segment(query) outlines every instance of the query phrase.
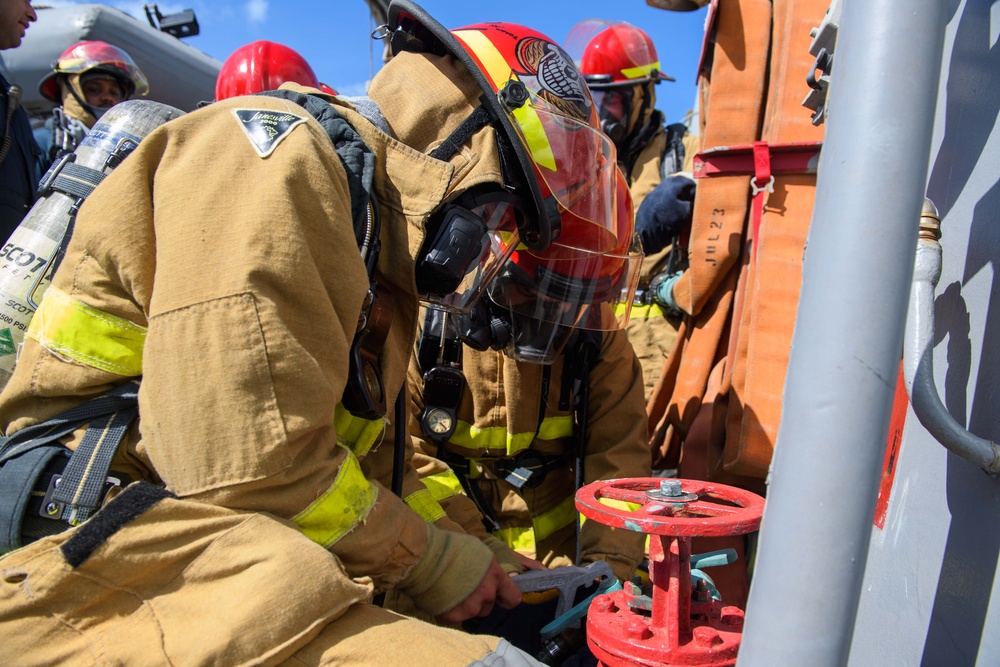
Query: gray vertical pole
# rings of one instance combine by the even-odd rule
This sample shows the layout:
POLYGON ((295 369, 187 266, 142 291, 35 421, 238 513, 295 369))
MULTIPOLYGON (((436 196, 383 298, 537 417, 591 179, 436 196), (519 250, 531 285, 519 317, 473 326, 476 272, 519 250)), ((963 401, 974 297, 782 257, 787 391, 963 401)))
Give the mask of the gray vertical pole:
POLYGON ((829 114, 819 168, 816 200, 803 269, 803 281, 769 489, 739 660, 740 667, 767 665, 841 666, 847 663, 864 572, 895 384, 901 359, 904 326, 921 208, 925 189, 945 27, 946 2, 942 0, 845 0, 831 81, 829 114))

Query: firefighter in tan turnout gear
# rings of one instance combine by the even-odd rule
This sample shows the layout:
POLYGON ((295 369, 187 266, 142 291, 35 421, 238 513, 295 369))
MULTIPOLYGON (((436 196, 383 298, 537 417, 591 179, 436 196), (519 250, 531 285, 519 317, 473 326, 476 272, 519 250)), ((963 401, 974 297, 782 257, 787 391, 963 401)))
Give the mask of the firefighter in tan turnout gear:
POLYGON ((599 109, 602 128, 616 144, 619 163, 627 178, 636 212, 636 232, 640 235, 645 255, 635 302, 629 321, 628 334, 642 365, 646 400, 650 396, 676 338, 682 312, 656 298, 657 284, 682 268, 684 257, 676 241, 689 226, 695 187, 694 180, 678 172, 689 171, 697 140, 682 123, 665 125, 665 116, 656 108, 656 86, 662 82, 675 80, 662 72, 660 60, 652 40, 645 31, 628 23, 589 19, 575 25, 566 39, 566 49, 577 61, 599 109))
POLYGON ((560 47, 532 30, 509 24, 482 24, 450 33, 411 1, 392 2, 384 30, 395 56, 371 82, 370 120, 338 98, 297 95, 294 84, 275 95, 231 98, 172 121, 153 133, 102 183, 82 207, 68 251, 33 320, 13 377, 0 398, 0 419, 8 436, 0 445, 1 475, 50 450, 19 497, 2 483, 5 555, 0 560, 0 617, 5 655, 25 664, 472 664, 535 664, 504 641, 406 619, 368 603, 374 593, 397 588, 445 623, 456 623, 520 601, 519 592, 480 539, 431 525, 437 514, 428 493, 399 498, 362 472, 362 456, 392 456, 394 434, 380 432, 401 388, 416 331, 418 295, 458 308, 474 302, 513 249, 512 239, 542 251, 567 219, 583 218, 612 229, 615 205, 614 154, 607 155, 586 94, 569 96, 519 63, 551 61, 573 76, 560 47), (45 438, 63 431, 72 456, 45 438), (137 392, 138 421, 124 419, 137 392))

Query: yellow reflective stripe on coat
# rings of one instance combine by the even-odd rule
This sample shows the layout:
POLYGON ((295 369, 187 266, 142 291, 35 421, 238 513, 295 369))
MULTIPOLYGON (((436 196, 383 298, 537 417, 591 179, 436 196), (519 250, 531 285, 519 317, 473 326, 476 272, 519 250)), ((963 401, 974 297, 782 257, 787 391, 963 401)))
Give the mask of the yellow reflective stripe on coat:
POLYGON ((26 336, 36 341, 46 350, 89 367, 122 376, 133 377, 142 375, 142 357, 147 328, 95 308, 55 288, 50 287, 30 322, 26 336))
POLYGON ((656 62, 645 65, 627 68, 620 70, 622 75, 629 79, 633 79, 645 77, 649 77, 654 70, 660 70, 660 64, 658 60, 656 62))
POLYGON ((459 495, 466 495, 458 477, 453 471, 448 470, 443 472, 433 474, 423 478, 421 480, 435 501, 439 501, 459 495))
POLYGON ((377 490, 363 474, 357 457, 345 448, 347 455, 341 465, 336 478, 329 488, 303 511, 292 517, 293 521, 309 539, 324 547, 330 547, 366 518, 377 498, 377 490))
MULTIPOLYGON (((629 314, 630 320, 644 319, 648 319, 652 317, 664 317, 665 313, 660 305, 656 304, 648 305, 632 305, 629 314)), ((618 303, 614 307, 614 312, 616 317, 620 317, 625 314, 628 304, 618 303)))
POLYGON ((404 502, 428 523, 433 523, 447 514, 445 512, 429 490, 425 489, 415 492, 405 497, 404 502))
MULTIPOLYGON (((458 30, 451 33, 465 43, 483 65, 483 70, 499 91, 508 80, 518 80, 517 76, 499 51, 482 32, 475 30, 458 30)), ((537 164, 551 171, 556 171, 557 167, 551 146, 540 118, 530 102, 510 112, 531 153, 532 160, 537 164)))
MULTIPOLYGON (((481 428, 459 420, 454 434, 448 439, 449 444, 463 449, 497 451, 512 455, 529 448, 536 438, 536 434, 532 432, 512 434, 504 427, 493 427, 481 428)), ((572 415, 544 418, 538 429, 537 440, 556 440, 573 436, 574 422, 572 415)))
POLYGON ((381 441, 385 427, 385 420, 368 420, 354 416, 339 402, 335 407, 334 426, 337 433, 338 443, 346 447, 360 458, 364 457, 372 448, 376 444, 381 441))
POLYGON ((578 515, 575 505, 574 496, 570 496, 555 507, 537 516, 532 518, 533 528, 519 527, 503 528, 493 534, 512 549, 521 552, 537 553, 536 546, 538 542, 567 526, 572 525, 578 515))

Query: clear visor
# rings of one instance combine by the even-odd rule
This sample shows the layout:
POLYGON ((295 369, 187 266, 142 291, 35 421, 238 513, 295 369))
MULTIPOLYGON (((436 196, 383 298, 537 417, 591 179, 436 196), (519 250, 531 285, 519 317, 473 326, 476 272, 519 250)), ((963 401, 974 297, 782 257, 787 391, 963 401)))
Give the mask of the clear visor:
POLYGON ((486 228, 477 257, 472 260, 464 276, 455 291, 445 296, 429 295, 421 295, 421 301, 448 312, 459 313, 467 313, 480 298, 518 244, 519 240, 517 221, 520 212, 514 204, 502 201, 489 203, 467 209, 481 219, 486 228))
POLYGON ((636 236, 625 252, 601 253, 554 243, 546 250, 542 259, 524 246, 519 247, 490 286, 489 295, 493 302, 514 314, 514 318, 555 324, 563 327, 605 331, 625 328, 638 281, 643 254, 636 236))
POLYGON ((529 102, 509 112, 514 128, 528 150, 543 184, 543 195, 550 194, 557 202, 564 216, 568 214, 593 226, 594 249, 607 252, 617 246, 615 209, 616 165, 616 149, 608 137, 587 123, 573 119, 556 110, 550 103, 529 90, 529 102))
POLYGON ((563 45, 565 51, 579 67, 585 50, 588 45, 598 34, 617 22, 600 19, 586 19, 576 24, 570 31, 563 45))

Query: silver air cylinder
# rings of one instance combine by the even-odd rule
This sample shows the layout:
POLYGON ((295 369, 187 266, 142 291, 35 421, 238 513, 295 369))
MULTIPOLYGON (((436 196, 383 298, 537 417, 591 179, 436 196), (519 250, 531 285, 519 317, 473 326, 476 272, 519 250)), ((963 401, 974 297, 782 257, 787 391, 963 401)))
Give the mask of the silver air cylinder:
POLYGON ((133 100, 118 104, 106 112, 73 152, 56 161, 43 178, 39 189, 40 197, 0 251, 0 390, 6 385, 13 372, 18 352, 31 319, 50 283, 72 233, 71 228, 79 207, 95 186, 138 146, 140 141, 157 127, 184 114, 181 110, 164 104, 142 100, 133 100))

